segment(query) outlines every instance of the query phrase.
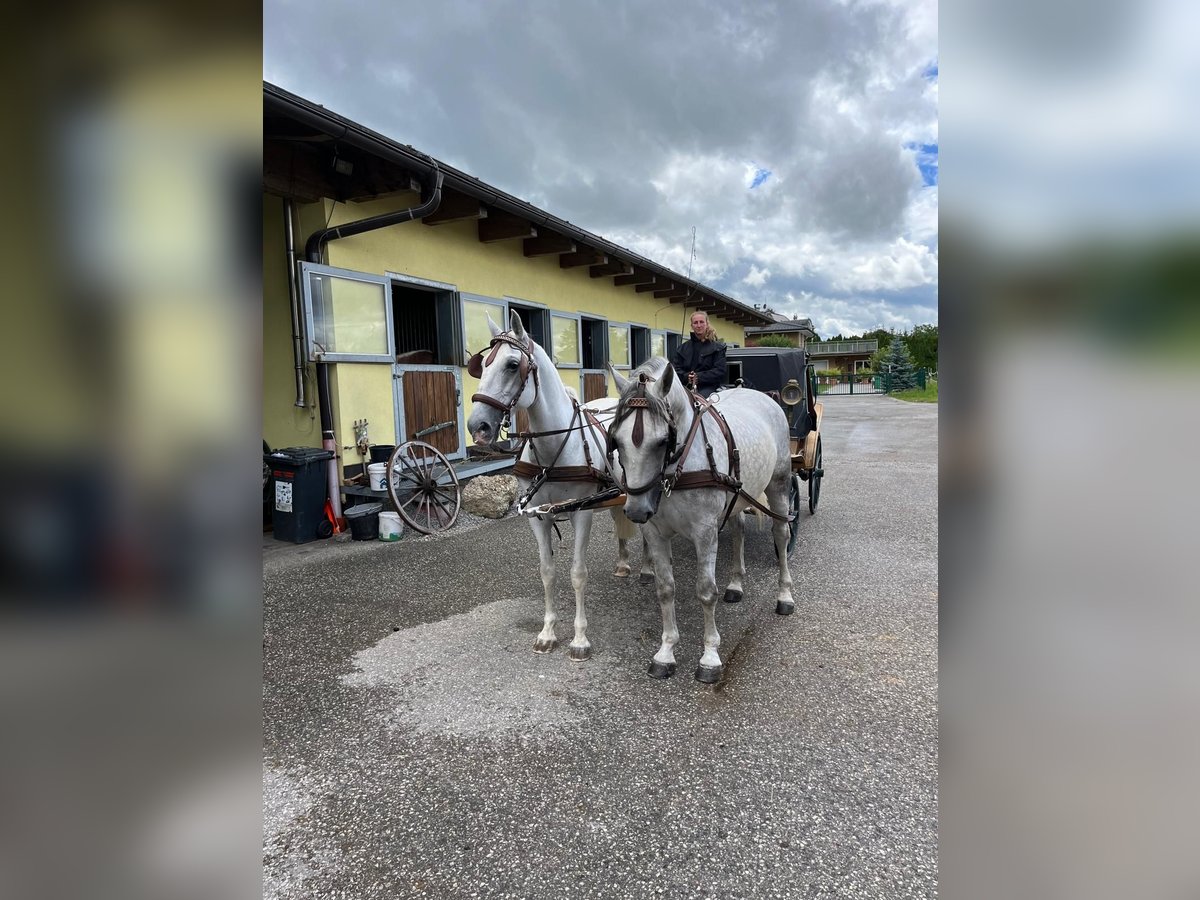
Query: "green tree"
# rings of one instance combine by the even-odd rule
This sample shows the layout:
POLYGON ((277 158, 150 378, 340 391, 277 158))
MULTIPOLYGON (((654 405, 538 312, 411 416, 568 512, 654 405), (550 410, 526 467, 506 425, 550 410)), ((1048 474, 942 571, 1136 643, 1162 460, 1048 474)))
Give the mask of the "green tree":
POLYGON ((917 368, 923 368, 931 372, 936 371, 938 367, 938 325, 925 324, 915 326, 910 334, 904 336, 904 340, 912 357, 913 363, 917 368))
POLYGON ((796 344, 788 337, 782 334, 766 334, 757 338, 757 346, 764 347, 796 348, 796 344))
POLYGON ((891 344, 882 363, 882 367, 888 392, 892 392, 910 389, 916 386, 915 372, 912 358, 904 340, 894 340, 891 344))

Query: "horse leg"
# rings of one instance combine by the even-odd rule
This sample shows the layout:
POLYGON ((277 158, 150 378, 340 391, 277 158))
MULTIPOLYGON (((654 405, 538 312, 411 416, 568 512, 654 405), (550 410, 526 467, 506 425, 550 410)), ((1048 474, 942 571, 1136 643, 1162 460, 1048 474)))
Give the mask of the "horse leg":
POLYGON ((615 532, 618 539, 618 556, 614 573, 614 577, 629 577, 631 570, 628 548, 628 541, 637 535, 637 526, 625 516, 622 510, 614 507, 612 511, 615 532))
POLYGON ((571 515, 575 538, 571 574, 572 584, 576 597, 575 633, 568 650, 570 660, 580 661, 588 659, 591 655, 591 646, 586 636, 587 622, 585 610, 585 596, 588 574, 586 556, 593 516, 591 511, 580 511, 571 515))
POLYGON ((697 595, 703 607, 705 628, 704 639, 704 650, 694 677, 702 683, 715 683, 719 681, 723 672, 723 666, 719 655, 720 637, 715 621, 716 592, 717 588, 715 576, 718 536, 716 527, 703 527, 696 530, 694 540, 697 557, 697 595))
POLYGON ((675 590, 671 555, 670 540, 659 533, 656 527, 652 525, 643 528, 643 535, 649 549, 649 555, 653 565, 663 625, 662 642, 649 667, 648 673, 652 677, 662 679, 670 678, 677 669, 673 649, 679 638, 676 621, 674 596, 675 590))
POLYGON ((744 555, 745 532, 744 515, 739 511, 735 511, 730 518, 730 523, 732 531, 732 539, 734 571, 723 597, 725 603, 737 603, 743 599, 743 580, 746 574, 744 555))
POLYGON ((652 583, 654 579, 654 568, 648 544, 645 536, 643 536, 642 545, 642 562, 639 577, 639 583, 644 585, 652 583))
POLYGON ((534 648, 535 652, 544 653, 552 651, 556 645, 555 624, 557 620, 554 607, 556 588, 555 566, 551 541, 551 521, 547 519, 530 518, 530 523, 538 544, 540 563, 540 572, 545 594, 545 606, 544 625, 535 642, 534 648))
MULTIPOLYGON (((791 615, 794 610, 794 602, 792 594, 792 579, 789 566, 787 548, 790 535, 790 525, 786 521, 774 519, 772 528, 779 569, 779 578, 776 613, 780 615, 791 615)), ((789 511, 790 470, 773 479, 767 490, 769 505, 773 512, 782 515, 787 515, 789 511)))

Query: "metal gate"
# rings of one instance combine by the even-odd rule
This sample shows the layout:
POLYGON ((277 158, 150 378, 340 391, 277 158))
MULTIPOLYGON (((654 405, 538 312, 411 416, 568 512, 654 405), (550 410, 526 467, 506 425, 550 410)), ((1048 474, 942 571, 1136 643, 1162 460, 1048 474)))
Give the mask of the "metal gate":
POLYGON ((413 440, 423 441, 435 447, 449 458, 460 458, 466 455, 461 425, 461 373, 457 367, 443 366, 410 366, 396 365, 394 369, 398 443, 413 440))
MULTIPOLYGON (((861 395, 884 394, 891 392, 891 377, 888 373, 878 374, 860 372, 853 375, 823 375, 819 370, 815 372, 817 383, 817 392, 819 396, 840 394, 849 395, 861 395)), ((914 379, 917 387, 924 389, 926 384, 927 371, 923 368, 914 372, 914 379)))

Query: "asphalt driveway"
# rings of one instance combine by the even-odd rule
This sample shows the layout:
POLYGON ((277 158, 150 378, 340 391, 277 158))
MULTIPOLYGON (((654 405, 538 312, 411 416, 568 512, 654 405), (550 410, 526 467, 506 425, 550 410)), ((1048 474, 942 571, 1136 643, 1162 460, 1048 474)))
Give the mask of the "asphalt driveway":
MULTIPOLYGON (((264 554, 265 897, 722 897, 932 897, 937 885, 937 407, 868 396, 827 397, 823 433, 826 478, 817 516, 804 515, 792 566, 797 612, 788 619, 774 615, 775 563, 769 531, 747 533, 745 602, 717 607, 726 678, 711 688, 691 679, 702 645, 702 616, 693 594, 695 554, 678 544, 675 552, 679 608, 678 674, 667 683, 644 673, 657 644, 661 621, 653 587, 611 576, 616 545, 610 517, 598 513, 589 552, 589 636, 596 652, 585 664, 531 652, 543 607, 534 538, 523 519, 469 524, 439 536, 381 543, 280 547, 264 554)), ((570 528, 559 558, 560 640, 571 635, 570 528)), ((717 569, 721 590, 729 569, 725 547, 717 569)))

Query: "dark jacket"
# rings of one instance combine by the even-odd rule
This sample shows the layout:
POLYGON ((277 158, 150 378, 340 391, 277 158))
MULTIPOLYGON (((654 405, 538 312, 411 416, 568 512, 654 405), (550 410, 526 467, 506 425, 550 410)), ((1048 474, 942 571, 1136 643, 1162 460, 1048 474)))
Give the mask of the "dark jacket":
POLYGON ((694 336, 681 344, 671 359, 673 367, 685 386, 688 386, 688 373, 694 371, 697 375, 697 392, 706 397, 726 383, 727 373, 725 353, 725 344, 718 340, 710 341, 698 341, 694 336))

